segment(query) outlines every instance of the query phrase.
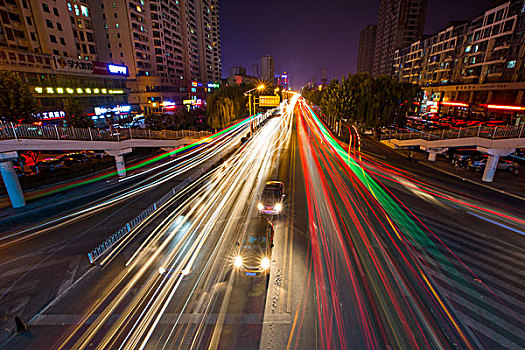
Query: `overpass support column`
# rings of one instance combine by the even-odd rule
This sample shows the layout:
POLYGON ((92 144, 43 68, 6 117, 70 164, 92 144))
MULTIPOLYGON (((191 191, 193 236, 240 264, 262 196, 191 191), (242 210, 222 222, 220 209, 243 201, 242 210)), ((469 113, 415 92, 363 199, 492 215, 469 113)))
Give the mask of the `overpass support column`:
POLYGON ((110 150, 106 150, 105 152, 109 155, 114 157, 115 159, 116 167, 119 177, 123 177, 126 176, 126 168, 124 158, 124 154, 131 153, 133 149, 129 148, 126 148, 128 149, 110 150))
POLYGON ((489 154, 488 160, 483 173, 482 181, 487 182, 493 182, 498 163, 500 157, 506 156, 515 152, 515 149, 489 149, 478 147, 478 150, 489 154))
POLYGON ((12 204, 13 208, 18 208, 22 207, 26 205, 23 193, 16 173, 13 166, 12 160, 17 159, 18 157, 17 152, 8 152, 6 153, 0 153, 0 172, 8 193, 8 195, 12 204))
POLYGON ((438 154, 440 154, 445 152, 449 149, 447 148, 435 148, 421 147, 422 150, 428 152, 428 160, 432 162, 435 162, 438 154))

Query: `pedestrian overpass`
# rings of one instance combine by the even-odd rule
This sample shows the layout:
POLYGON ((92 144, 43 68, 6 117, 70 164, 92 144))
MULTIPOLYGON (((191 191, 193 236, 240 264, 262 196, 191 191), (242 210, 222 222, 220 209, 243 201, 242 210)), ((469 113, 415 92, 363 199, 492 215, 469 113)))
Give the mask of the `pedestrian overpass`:
POLYGON ((0 171, 13 207, 17 208, 26 205, 18 178, 14 169, 12 161, 18 159, 18 151, 79 151, 83 150, 102 151, 115 158, 117 172, 119 176, 126 176, 126 168, 123 155, 131 152, 133 148, 146 147, 156 147, 166 149, 175 149, 183 145, 190 144, 211 134, 207 131, 155 131, 147 129, 120 128, 111 130, 50 126, 41 126, 28 124, 0 123, 0 171))
POLYGON ((435 162, 437 154, 443 153, 452 147, 476 147, 480 151, 488 154, 489 156, 483 175, 482 180, 486 182, 491 182, 493 181, 498 162, 500 157, 514 153, 517 148, 525 148, 525 125, 518 126, 510 126, 488 127, 482 126, 449 130, 439 130, 428 132, 413 130, 405 132, 390 131, 385 134, 381 135, 381 142, 392 148, 398 148, 419 147, 429 154, 428 159, 435 162))

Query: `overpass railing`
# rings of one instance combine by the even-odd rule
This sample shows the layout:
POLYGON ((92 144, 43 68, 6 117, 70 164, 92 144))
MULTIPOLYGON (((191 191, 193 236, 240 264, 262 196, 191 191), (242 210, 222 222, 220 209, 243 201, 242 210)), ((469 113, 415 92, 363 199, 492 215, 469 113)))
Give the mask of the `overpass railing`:
POLYGON ((168 130, 158 131, 147 129, 124 128, 110 129, 82 128, 51 126, 41 126, 29 124, 0 123, 0 140, 5 139, 41 139, 64 140, 110 141, 121 141, 129 139, 169 139, 171 140, 185 138, 202 138, 210 135, 212 133, 205 131, 192 131, 184 130, 174 131, 168 130))
POLYGON ((477 137, 491 139, 500 139, 521 138, 525 138, 525 125, 519 126, 507 126, 489 127, 483 126, 443 130, 436 130, 427 132, 416 130, 412 130, 404 132, 395 131, 391 130, 381 135, 381 140, 386 140, 395 139, 399 140, 422 139, 431 141, 434 140, 442 140, 462 138, 473 137, 477 137))

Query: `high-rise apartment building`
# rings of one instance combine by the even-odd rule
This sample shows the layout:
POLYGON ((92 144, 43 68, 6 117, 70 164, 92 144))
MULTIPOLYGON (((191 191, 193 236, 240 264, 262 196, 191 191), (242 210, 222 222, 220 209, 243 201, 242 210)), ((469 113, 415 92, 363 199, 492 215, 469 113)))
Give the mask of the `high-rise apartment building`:
POLYGON ((289 75, 286 71, 282 74, 277 76, 276 79, 276 85, 286 90, 288 90, 290 87, 289 79, 289 75))
POLYGON ((260 58, 260 79, 269 82, 273 83, 275 78, 275 72, 274 61, 273 57, 269 54, 268 54, 260 58))
POLYGON ((409 45, 414 41, 421 39, 423 33, 426 15, 428 0, 381 0, 378 15, 376 38, 376 43, 374 51, 374 59, 372 72, 372 76, 387 75, 391 76, 394 53, 395 49, 400 49, 409 45))
POLYGON ((258 78, 260 78, 260 65, 257 63, 256 63, 252 65, 251 70, 251 76, 258 78))
POLYGON ((394 62, 394 77, 405 82, 417 83, 423 86, 425 93, 422 105, 422 111, 433 110, 449 113, 480 116, 501 114, 506 115, 515 115, 525 121, 525 113, 520 109, 525 103, 525 4, 525 0, 512 0, 494 5, 479 15, 467 20, 450 24, 442 30, 421 40, 415 41, 405 48, 396 51, 394 62))
POLYGON ((359 42, 359 46, 357 62, 357 73, 366 73, 372 74, 374 55, 375 49, 377 25, 367 25, 360 33, 359 42))
POLYGON ((206 83, 219 81, 221 77, 221 51, 219 25, 219 9, 218 0, 90 0, 98 23, 96 29, 96 39, 99 50, 106 58, 116 60, 130 67, 130 71, 128 85, 130 89, 130 102, 141 106, 147 113, 160 111, 162 103, 168 101, 180 106, 184 100, 200 100, 206 88, 206 83))
POLYGON ((87 113, 93 113, 95 107, 111 107, 127 104, 127 92, 126 85, 127 67, 116 65, 114 59, 101 60, 95 40, 94 20, 90 5, 86 1, 74 2, 65 0, 47 1, 8 0, 0 2, 0 20, 1 24, 0 39, 0 69, 15 72, 26 82, 41 108, 43 121, 64 118, 62 109, 65 98, 78 98, 85 107, 87 113))
POLYGON ((247 71, 246 68, 238 66, 237 66, 230 68, 230 75, 236 75, 245 76, 247 75, 247 71))
POLYGON ((209 83, 221 80, 221 53, 218 0, 39 0, 7 0, 0 3, 0 69, 15 71, 28 83, 44 110, 58 111, 66 97, 82 97, 87 113, 93 113, 94 107, 112 108, 129 102, 147 113, 162 111, 162 103, 168 101, 182 107, 184 101, 203 99, 209 83))

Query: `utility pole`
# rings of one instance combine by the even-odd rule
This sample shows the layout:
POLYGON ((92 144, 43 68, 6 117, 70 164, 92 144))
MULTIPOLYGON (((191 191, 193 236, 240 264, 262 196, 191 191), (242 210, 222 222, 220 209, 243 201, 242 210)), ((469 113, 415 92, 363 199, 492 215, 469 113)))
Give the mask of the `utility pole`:
POLYGON ((328 69, 327 68, 323 68, 321 69, 322 73, 322 76, 321 85, 327 85, 327 83, 326 74, 328 69))

